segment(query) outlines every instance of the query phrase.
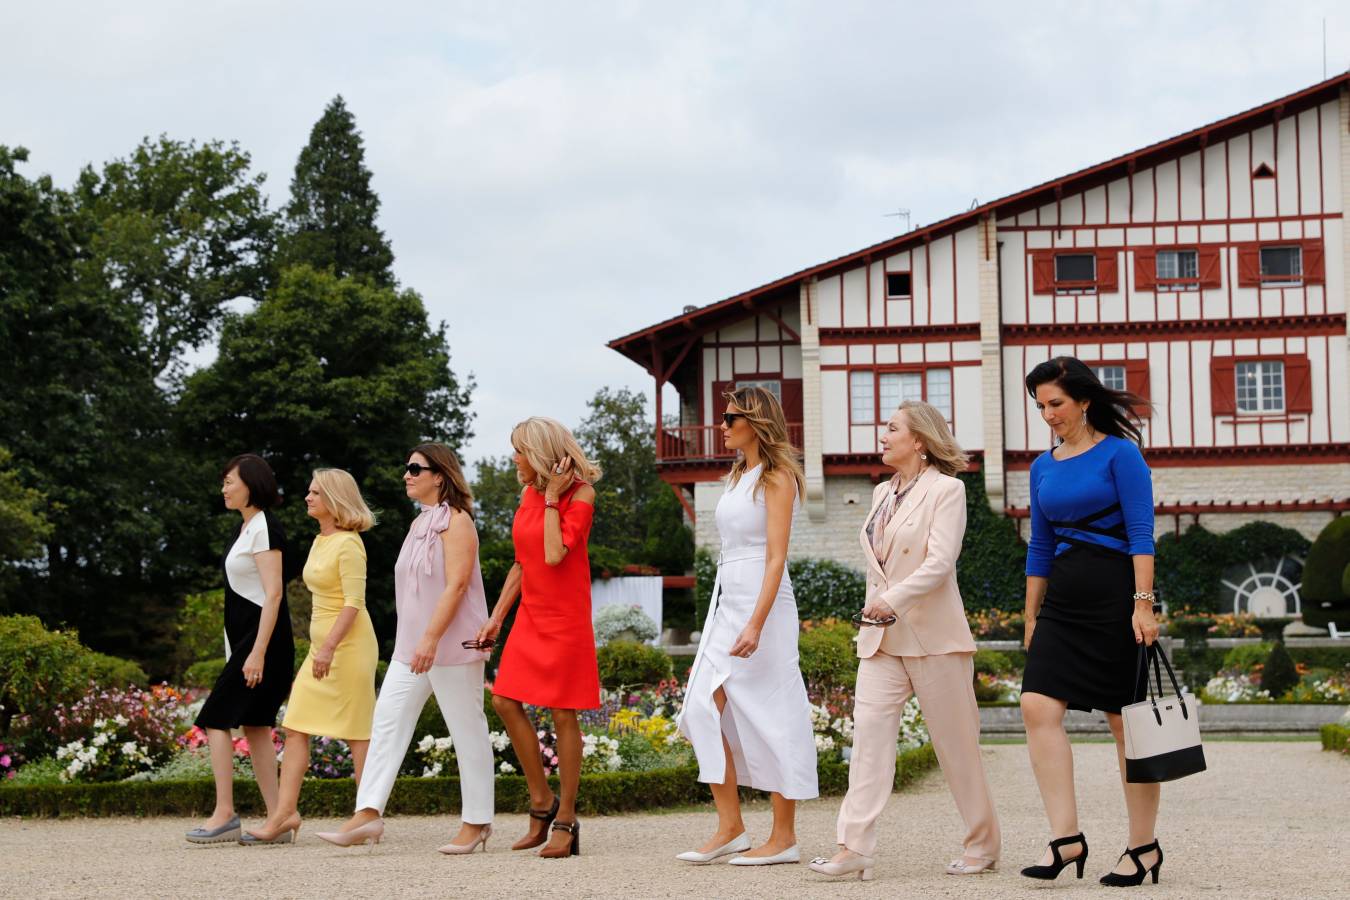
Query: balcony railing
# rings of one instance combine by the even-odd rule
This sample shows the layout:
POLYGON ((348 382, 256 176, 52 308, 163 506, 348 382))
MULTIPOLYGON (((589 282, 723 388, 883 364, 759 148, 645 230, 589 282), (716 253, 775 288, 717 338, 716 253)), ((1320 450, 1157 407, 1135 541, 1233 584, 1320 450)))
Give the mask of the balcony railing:
MULTIPOLYGON (((720 425, 665 427, 660 432, 657 447, 657 458, 659 462, 671 462, 720 459, 729 459, 735 456, 733 452, 725 448, 720 425)), ((788 423, 788 430, 790 443, 800 451, 803 438, 803 423, 788 423)))

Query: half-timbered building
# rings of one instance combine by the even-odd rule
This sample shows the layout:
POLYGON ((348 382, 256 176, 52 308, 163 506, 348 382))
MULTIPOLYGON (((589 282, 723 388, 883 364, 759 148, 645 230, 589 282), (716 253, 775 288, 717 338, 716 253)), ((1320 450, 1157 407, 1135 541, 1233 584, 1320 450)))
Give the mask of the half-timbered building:
POLYGON ((879 427, 903 398, 923 398, 945 412, 961 445, 972 451, 993 508, 1024 521, 1028 513, 1028 469, 1052 438, 1023 387, 1023 376, 1038 362, 1063 353, 1085 360, 1110 384, 1144 396, 1145 453, 1154 473, 1158 528, 1171 531, 1198 521, 1219 532, 1257 518, 1289 525, 1312 537, 1330 517, 1350 509, 1350 432, 1345 211, 1350 204, 1350 73, 1253 109, 701 307, 609 342, 656 378, 659 470, 684 501, 702 547, 717 544, 712 516, 728 461, 717 428, 727 385, 759 383, 780 395, 807 472, 806 512, 795 528, 792 553, 857 563, 856 535, 875 479, 887 474, 878 459, 879 427), (678 392, 678 410, 661 407, 666 383, 678 392))

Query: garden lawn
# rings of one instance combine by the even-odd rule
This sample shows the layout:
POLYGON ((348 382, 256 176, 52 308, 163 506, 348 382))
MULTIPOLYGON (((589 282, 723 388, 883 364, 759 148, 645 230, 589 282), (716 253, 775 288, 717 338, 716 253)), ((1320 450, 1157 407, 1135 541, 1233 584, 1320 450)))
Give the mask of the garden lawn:
MULTIPOLYGON (((1040 852, 1047 833, 1024 745, 996 745, 982 749, 1004 830, 1005 862, 997 873, 965 881, 942 873, 942 866, 960 852, 961 826, 940 773, 933 771, 893 798, 881 823, 882 843, 875 884, 831 883, 800 865, 738 870, 722 865, 689 868, 672 859, 675 852, 699 844, 713 826, 711 807, 583 819, 581 859, 549 861, 505 849, 526 828, 523 815, 500 815, 489 853, 450 859, 433 851, 458 825, 454 817, 391 817, 385 842, 370 852, 335 848, 316 840, 313 833, 336 825, 336 819, 309 820, 294 848, 191 847, 180 836, 197 821, 181 818, 0 821, 0 843, 5 849, 4 895, 24 897, 297 897, 369 896, 432 897, 608 896, 637 897, 872 897, 888 896, 1033 897, 1039 887, 1016 874, 1040 852)), ((1164 787, 1160 835, 1166 854, 1161 885, 1146 896, 1253 898, 1292 896, 1306 900, 1340 895, 1350 828, 1342 806, 1350 791, 1350 764, 1314 743, 1215 742, 1206 747, 1210 771, 1164 787)), ((1113 746, 1079 743, 1075 748, 1082 826, 1093 848, 1083 882, 1064 877, 1054 889, 1056 896, 1104 896, 1095 879, 1110 868, 1125 842, 1125 823, 1113 746)), ((832 853, 839 797, 801 804, 798 829, 803 858, 832 853)), ((759 802, 746 815, 753 837, 765 837, 771 817, 766 803, 759 802)))

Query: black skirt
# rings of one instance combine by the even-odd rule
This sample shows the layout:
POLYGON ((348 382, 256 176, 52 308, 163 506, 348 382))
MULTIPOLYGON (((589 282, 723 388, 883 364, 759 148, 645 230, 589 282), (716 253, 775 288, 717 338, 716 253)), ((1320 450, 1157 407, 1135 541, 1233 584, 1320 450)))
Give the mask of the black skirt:
POLYGON ((1028 650, 1022 689, 1064 701, 1072 709, 1119 713, 1122 707, 1143 697, 1143 681, 1136 681, 1138 650, 1132 627, 1134 579, 1132 557, 1103 547, 1075 545, 1053 561, 1046 593, 1028 650))
POLYGON ((226 587, 225 596, 225 631, 229 641, 231 654, 197 717, 195 724, 203 728, 226 729, 250 726, 274 726, 280 706, 285 702, 292 684, 294 665, 294 643, 288 606, 283 594, 277 619, 264 655, 263 678, 257 686, 250 688, 243 679, 242 668, 252 650, 256 639, 262 611, 260 607, 226 587))

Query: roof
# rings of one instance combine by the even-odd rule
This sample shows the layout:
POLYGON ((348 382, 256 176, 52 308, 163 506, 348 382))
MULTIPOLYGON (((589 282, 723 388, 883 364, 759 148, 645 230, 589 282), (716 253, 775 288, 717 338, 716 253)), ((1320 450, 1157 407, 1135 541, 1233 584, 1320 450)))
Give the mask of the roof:
POLYGON ((608 342, 609 346, 651 371, 650 346, 676 334, 680 339, 718 327, 730 318, 743 316, 741 309, 756 309, 784 299, 778 294, 806 279, 826 276, 845 269, 967 227, 988 215, 1012 215, 1054 200, 1059 195, 1084 191, 1131 173, 1135 167, 1146 167, 1202 149, 1211 140, 1221 140, 1254 127, 1259 120, 1295 114, 1335 98, 1342 88, 1350 84, 1350 70, 1283 97, 1126 154, 990 202, 932 224, 797 271, 751 289, 673 317, 608 342))

